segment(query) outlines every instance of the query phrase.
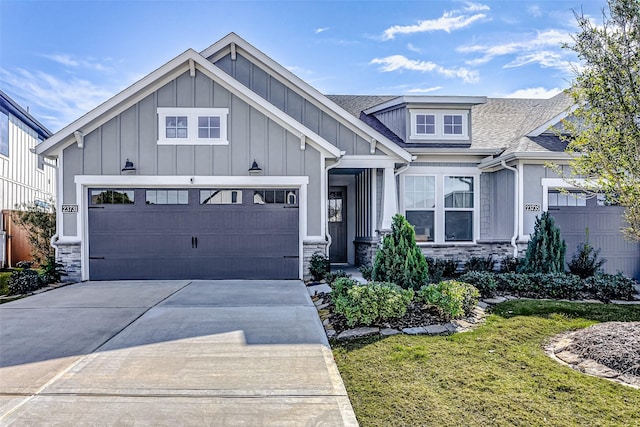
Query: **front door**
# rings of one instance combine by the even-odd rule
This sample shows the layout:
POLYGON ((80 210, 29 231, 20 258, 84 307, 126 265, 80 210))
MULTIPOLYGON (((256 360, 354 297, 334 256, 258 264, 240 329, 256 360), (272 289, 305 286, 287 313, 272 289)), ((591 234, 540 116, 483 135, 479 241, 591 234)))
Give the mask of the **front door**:
POLYGON ((328 210, 329 233, 331 237, 332 241, 329 251, 330 259, 331 263, 347 263, 347 213, 346 209, 347 205, 346 197, 347 187, 330 187, 329 191, 328 210))

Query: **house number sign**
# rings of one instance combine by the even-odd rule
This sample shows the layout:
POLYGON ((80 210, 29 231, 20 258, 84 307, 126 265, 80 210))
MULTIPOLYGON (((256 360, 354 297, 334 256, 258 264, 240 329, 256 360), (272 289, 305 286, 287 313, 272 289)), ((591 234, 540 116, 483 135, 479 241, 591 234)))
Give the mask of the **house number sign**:
POLYGON ((525 211, 530 212, 537 212, 541 210, 541 205, 539 204, 525 204, 525 211))
POLYGON ((74 204, 63 204, 62 207, 62 213, 77 213, 78 211, 78 205, 74 204))

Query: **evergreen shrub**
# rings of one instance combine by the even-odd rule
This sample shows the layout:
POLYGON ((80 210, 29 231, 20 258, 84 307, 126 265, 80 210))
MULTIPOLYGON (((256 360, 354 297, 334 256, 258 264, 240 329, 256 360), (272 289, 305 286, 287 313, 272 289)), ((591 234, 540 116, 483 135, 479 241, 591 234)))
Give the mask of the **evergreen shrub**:
POLYGON ((415 232, 413 227, 402 215, 396 214, 393 218, 391 233, 383 238, 382 248, 377 251, 372 274, 372 280, 380 282, 392 282, 404 289, 418 289, 428 281, 428 268, 426 260, 415 240, 415 232))

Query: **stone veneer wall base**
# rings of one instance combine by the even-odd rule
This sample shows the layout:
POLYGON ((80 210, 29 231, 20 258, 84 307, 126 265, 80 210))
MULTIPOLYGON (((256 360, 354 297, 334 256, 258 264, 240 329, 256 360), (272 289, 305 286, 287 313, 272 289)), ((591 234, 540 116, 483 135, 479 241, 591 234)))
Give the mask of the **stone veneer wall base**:
POLYGON ((309 273, 309 267, 311 258, 313 254, 319 252, 326 255, 327 242, 303 242, 303 273, 304 271, 303 280, 310 280, 311 276, 309 273))
POLYGON ((64 267, 67 274, 62 277, 62 282, 81 282, 81 247, 80 243, 56 243, 57 251, 57 259, 64 267))

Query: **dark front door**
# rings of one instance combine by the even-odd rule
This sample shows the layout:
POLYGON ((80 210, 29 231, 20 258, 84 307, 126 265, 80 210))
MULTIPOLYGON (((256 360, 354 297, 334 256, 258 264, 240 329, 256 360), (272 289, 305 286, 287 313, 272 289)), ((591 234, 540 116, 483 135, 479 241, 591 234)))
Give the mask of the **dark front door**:
POLYGON ((89 190, 89 275, 91 280, 154 279, 296 279, 299 275, 299 231, 297 191, 293 189, 93 189, 89 190))
POLYGON ((347 214, 346 187, 330 187, 328 205, 328 213, 329 233, 332 239, 332 242, 329 250, 331 263, 347 263, 347 214))

